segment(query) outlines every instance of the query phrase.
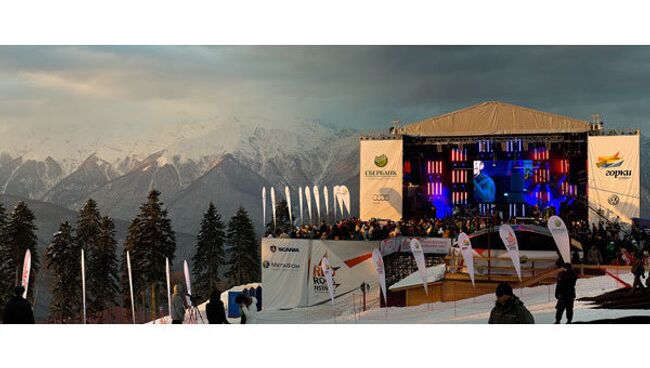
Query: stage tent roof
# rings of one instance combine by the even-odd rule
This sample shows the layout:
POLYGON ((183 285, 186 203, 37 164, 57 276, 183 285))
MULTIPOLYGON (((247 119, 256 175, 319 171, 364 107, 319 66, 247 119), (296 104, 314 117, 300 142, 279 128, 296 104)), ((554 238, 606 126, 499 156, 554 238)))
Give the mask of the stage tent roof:
POLYGON ((590 127, 589 123, 585 121, 514 105, 495 101, 485 102, 452 112, 403 126, 400 133, 412 136, 437 137, 466 136, 509 135, 526 134, 582 133, 589 131, 590 127))

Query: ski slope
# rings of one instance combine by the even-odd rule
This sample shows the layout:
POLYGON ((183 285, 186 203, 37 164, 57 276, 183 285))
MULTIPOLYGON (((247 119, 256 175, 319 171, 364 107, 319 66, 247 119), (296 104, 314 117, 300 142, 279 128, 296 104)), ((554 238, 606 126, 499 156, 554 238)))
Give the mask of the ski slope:
MULTIPOLYGON (((330 302, 315 306, 288 310, 263 310, 258 312, 257 321, 261 324, 352 324, 356 323, 371 324, 422 324, 431 323, 486 324, 495 301, 495 296, 490 294, 455 302, 438 302, 412 307, 403 307, 379 308, 379 289, 377 284, 372 284, 368 302, 369 311, 360 311, 361 292, 354 292, 336 297, 334 309, 330 302)), ((515 293, 532 313, 537 324, 550 324, 554 322, 555 306, 554 289, 556 285, 546 285, 519 289, 515 289, 515 293)), ((650 316, 650 310, 620 310, 592 309, 590 304, 586 302, 576 301, 574 309, 574 322, 583 322, 601 319, 617 318, 627 316, 650 316)), ((598 295, 622 287, 612 278, 606 275, 584 279, 579 279, 576 286, 578 298, 598 295)), ((617 275, 625 282, 632 283, 633 276, 630 272, 617 275)), ((239 290, 260 284, 252 284, 233 288, 232 290, 239 290)), ((198 308, 205 317, 205 304, 201 304, 198 308)), ((227 292, 223 292, 222 299, 227 304, 227 292)), ((230 319, 230 323, 239 323, 239 319, 230 319)), ((160 320, 156 323, 166 323, 160 320)))

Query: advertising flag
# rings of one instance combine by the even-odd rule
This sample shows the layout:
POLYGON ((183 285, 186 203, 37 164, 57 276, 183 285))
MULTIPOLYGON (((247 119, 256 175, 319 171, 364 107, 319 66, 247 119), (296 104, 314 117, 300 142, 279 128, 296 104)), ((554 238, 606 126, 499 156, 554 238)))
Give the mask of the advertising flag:
POLYGON ((275 231, 276 225, 276 207, 275 192, 274 187, 271 187, 270 192, 271 190, 271 197, 272 213, 274 229, 275 231))
POLYGON ((305 193, 307 205, 309 221, 310 224, 313 224, 312 217, 312 209, 311 192, 309 186, 305 186, 305 193))
POLYGON ((342 199, 346 209, 348 213, 348 216, 351 215, 350 200, 350 192, 347 187, 347 186, 344 185, 340 187, 340 190, 342 194, 342 199))
POLYGON ((187 289, 187 293, 186 298, 187 302, 190 307, 192 306, 192 302, 190 296, 191 294, 192 296, 191 283, 189 269, 188 265, 186 260, 184 260, 184 273, 187 289))
POLYGON ((291 202, 290 190, 288 186, 285 186, 285 196, 287 203, 290 224, 293 226, 292 211, 291 202))
POLYGON ((422 281, 423 286, 425 290, 425 294, 428 295, 428 283, 427 278, 426 267, 423 250, 421 244, 418 240, 414 238, 410 241, 410 245, 411 251, 416 262, 418 268, 418 272, 422 281))
POLYGON ((320 223, 320 198, 319 200, 320 195, 318 186, 314 185, 313 188, 313 196, 314 196, 317 213, 317 219, 318 219, 317 223, 320 223))
POLYGON ((332 193, 332 198, 334 221, 336 221, 337 207, 337 194, 339 190, 339 186, 337 185, 335 186, 333 186, 332 193))
POLYGON ((303 217, 303 192, 302 187, 299 187, 299 202, 300 220, 300 224, 302 225, 304 224, 303 217))
POLYGON ((475 285, 474 274, 474 258, 473 249, 469 237, 463 232, 461 232, 458 237, 458 245, 461 251, 465 265, 466 265, 472 284, 475 285))
POLYGON ((263 224, 262 228, 264 229, 266 226, 266 189, 264 186, 262 189, 262 204, 263 220, 263 224))
POLYGON ((22 271, 22 275, 21 284, 24 288, 23 298, 26 298, 28 290, 31 267, 31 250, 27 249, 24 256, 24 259, 22 271))
POLYGON ((507 224, 503 224, 500 226, 499 233, 501 238, 512 261, 518 277, 521 282, 521 267, 519 255, 518 241, 515 233, 511 226, 507 224))
POLYGON ((383 258, 379 249, 374 249, 372 253, 372 257, 378 277, 382 293, 384 298, 384 302, 387 303, 385 275, 385 272, 383 258))
POLYGON ((333 307, 334 305, 334 288, 333 273, 333 269, 327 257, 323 257, 321 264, 321 268, 325 276, 329 294, 333 307))
POLYGON ((165 258, 166 264, 166 282, 167 286, 168 306, 169 318, 171 324, 172 319, 171 314, 172 309, 171 306, 171 291, 170 268, 169 261, 168 257, 165 258))
POLYGON ((326 218, 330 219, 329 218, 329 198, 328 187, 324 185, 323 189, 324 203, 325 201, 326 218))
POLYGON ((337 185, 335 194, 336 202, 338 203, 340 214, 341 212, 341 218, 344 218, 345 214, 344 213, 344 206, 343 201, 344 203, 343 192, 343 186, 338 186, 337 185))
POLYGON ((83 315, 83 323, 86 324, 86 292, 85 271, 85 262, 84 251, 82 248, 81 253, 81 266, 82 288, 82 293, 83 315))
POLYGON ((126 256, 127 262, 127 266, 129 285, 130 290, 131 308, 132 312, 133 324, 137 323, 135 319, 134 300, 133 288, 132 273, 129 251, 127 249, 126 256))
POLYGON ((570 263, 570 241, 568 231, 566 226, 564 222, 560 217, 556 216, 551 216, 548 221, 547 225, 549 230, 550 231, 564 262, 566 263, 570 263))

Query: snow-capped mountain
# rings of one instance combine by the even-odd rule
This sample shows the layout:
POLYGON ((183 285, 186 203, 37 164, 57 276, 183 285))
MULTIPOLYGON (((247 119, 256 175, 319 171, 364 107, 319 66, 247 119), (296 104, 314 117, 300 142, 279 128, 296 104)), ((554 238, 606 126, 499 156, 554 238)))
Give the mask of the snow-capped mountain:
POLYGON ((205 121, 182 123, 162 131, 155 140, 137 136, 124 138, 123 142, 117 141, 114 136, 83 141, 86 145, 73 147, 69 139, 53 136, 28 149, 0 153, 0 192, 53 203, 76 211, 89 196, 96 200, 103 212, 115 218, 127 220, 134 217, 151 187, 162 191, 162 199, 169 208, 177 230, 196 233, 203 210, 209 201, 214 201, 224 217, 230 217, 240 204, 249 211, 257 228, 261 230, 260 192, 262 186, 275 186, 281 199, 285 184, 294 189, 294 197, 299 186, 348 184, 354 196, 358 186, 358 133, 354 131, 338 131, 316 121, 275 122, 266 120, 242 120, 235 118, 216 118, 205 121), (51 150, 52 156, 43 156, 51 150))

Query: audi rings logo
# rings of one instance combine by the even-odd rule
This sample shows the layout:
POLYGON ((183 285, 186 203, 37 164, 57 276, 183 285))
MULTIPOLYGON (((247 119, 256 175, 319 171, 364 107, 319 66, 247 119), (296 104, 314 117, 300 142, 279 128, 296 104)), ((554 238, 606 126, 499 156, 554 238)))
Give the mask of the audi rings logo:
POLYGON ((618 195, 614 194, 613 194, 607 198, 609 199, 607 200, 610 205, 614 206, 618 205, 620 201, 620 197, 618 195))
POLYGON ((277 249, 278 248, 274 245, 271 245, 270 247, 270 251, 273 253, 275 253, 277 249))
POLYGON ((269 268, 270 264, 269 261, 265 261, 267 260, 263 261, 263 264, 262 264, 264 268, 269 268))
POLYGON ((372 195, 372 200, 375 202, 385 201, 389 201, 390 199, 389 194, 377 193, 372 195))

